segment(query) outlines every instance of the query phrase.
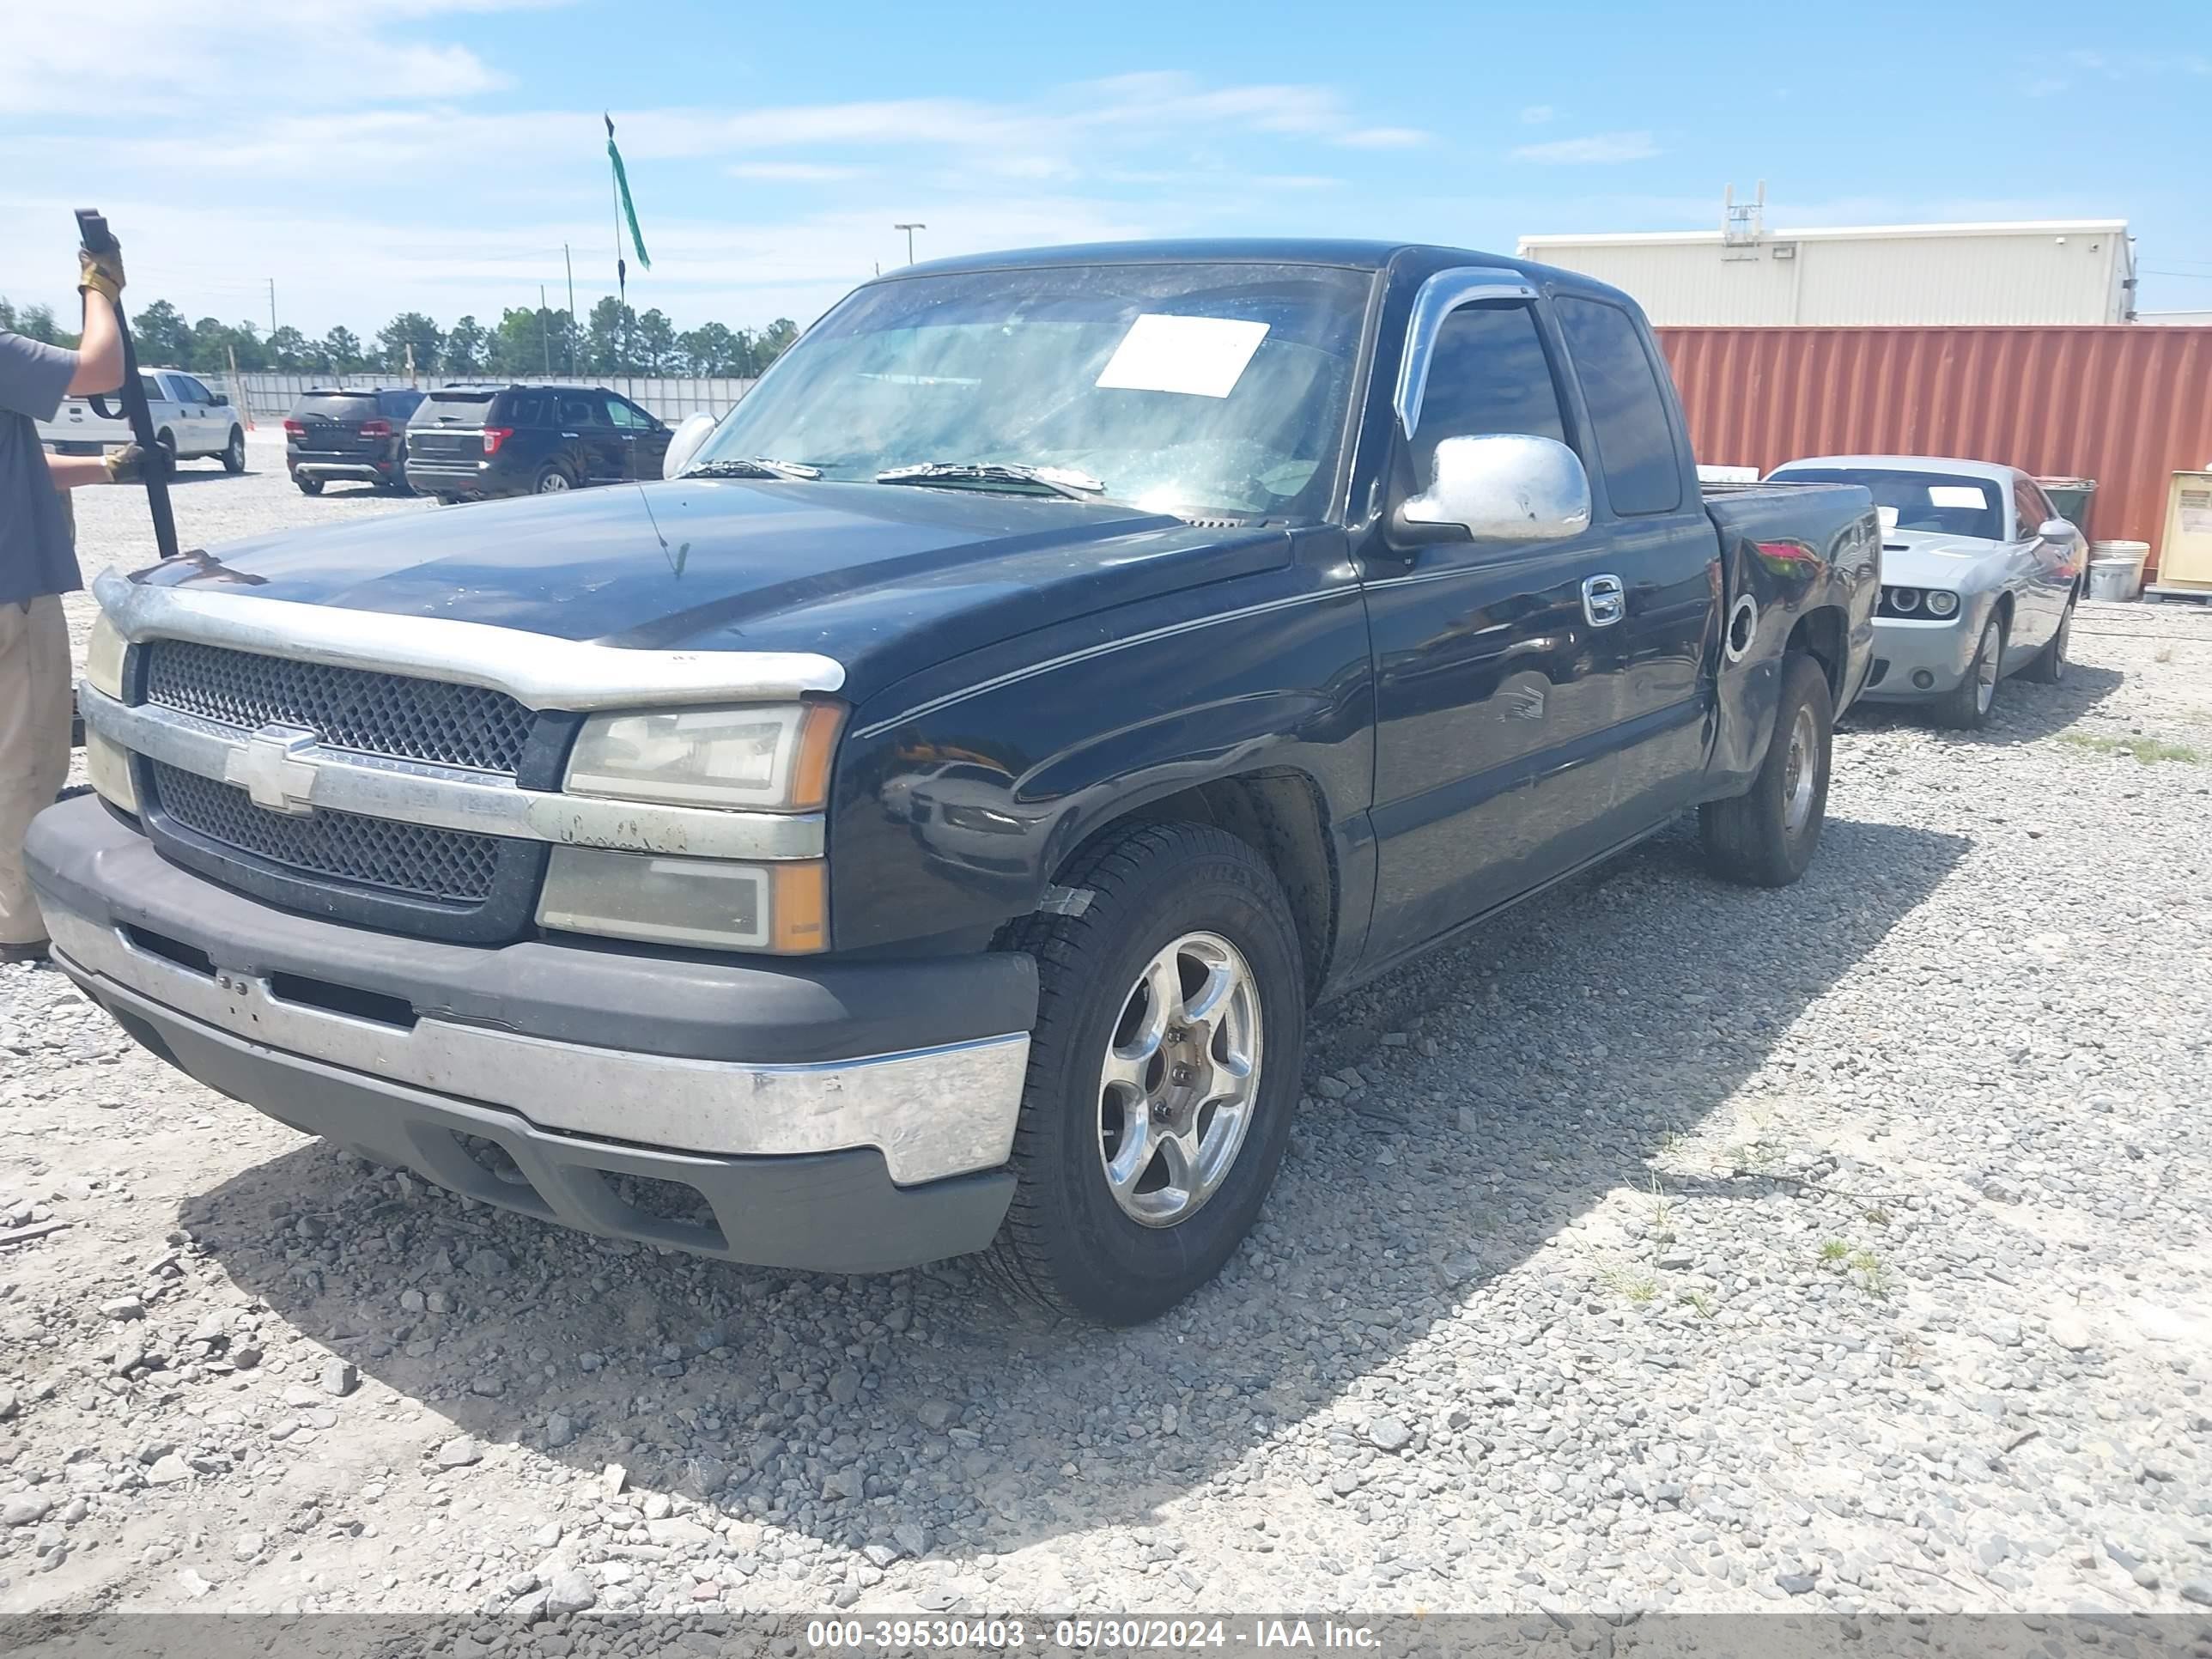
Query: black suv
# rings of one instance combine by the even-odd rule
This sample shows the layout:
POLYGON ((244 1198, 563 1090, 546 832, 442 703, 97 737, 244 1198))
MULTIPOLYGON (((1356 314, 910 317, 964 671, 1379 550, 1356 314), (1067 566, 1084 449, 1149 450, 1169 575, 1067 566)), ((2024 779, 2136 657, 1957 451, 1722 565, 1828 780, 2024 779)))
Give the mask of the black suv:
POLYGON ((400 493, 407 493, 404 471, 407 422, 425 394, 409 388, 317 388, 305 392, 285 419, 288 471, 297 487, 308 495, 320 495, 325 482, 334 479, 361 479, 400 493))
POLYGON ((454 385, 432 392, 414 415, 407 429, 406 476, 414 489, 445 501, 562 491, 592 485, 659 478, 672 430, 643 409, 603 387, 551 385, 454 385))

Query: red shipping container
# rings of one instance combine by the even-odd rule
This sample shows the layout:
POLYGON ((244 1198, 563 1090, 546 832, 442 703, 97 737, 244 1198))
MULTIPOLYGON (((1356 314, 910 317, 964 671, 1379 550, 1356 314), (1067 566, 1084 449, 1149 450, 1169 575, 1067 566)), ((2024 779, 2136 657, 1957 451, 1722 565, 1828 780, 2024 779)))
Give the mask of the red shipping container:
POLYGON ((2094 538, 2148 543, 2155 568, 2172 472, 2212 465, 2212 327, 2140 325, 1928 327, 1674 327, 1657 330, 1680 392, 1699 462, 1771 468, 1793 458, 1838 453, 1947 455, 2018 465, 2039 477, 2094 478, 2094 538))

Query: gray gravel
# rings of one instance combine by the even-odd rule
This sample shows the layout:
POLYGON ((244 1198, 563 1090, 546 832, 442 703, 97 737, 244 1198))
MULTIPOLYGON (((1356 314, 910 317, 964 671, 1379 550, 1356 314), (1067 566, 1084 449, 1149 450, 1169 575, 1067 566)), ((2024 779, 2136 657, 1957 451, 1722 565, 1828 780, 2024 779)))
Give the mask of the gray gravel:
MULTIPOLYGON (((2068 686, 2007 684, 1993 729, 1971 739, 1871 713, 1841 736, 1827 841, 1808 879, 1782 894, 1716 885, 1679 832, 1319 1017, 1306 1106, 1264 1223, 1217 1285, 1143 1331, 1054 1329, 990 1297, 962 1264, 866 1280, 738 1270, 554 1231, 363 1166, 188 1083, 136 1048, 51 970, 0 969, 0 1231, 66 1224, 0 1248, 0 1607, 462 1610, 520 1623, 638 1608, 1160 1611, 1267 1607, 1621 1613, 1637 1609, 2179 1610, 2212 1595, 2212 1155, 2205 1148, 2212 763, 2142 763, 2104 747, 2146 735, 2212 756, 2212 613, 2100 606, 2084 611, 2068 686)), ((181 489, 178 513, 195 541, 422 504, 294 492, 266 471, 181 489)), ((137 506, 119 492, 82 502, 88 565, 133 556, 137 506)))

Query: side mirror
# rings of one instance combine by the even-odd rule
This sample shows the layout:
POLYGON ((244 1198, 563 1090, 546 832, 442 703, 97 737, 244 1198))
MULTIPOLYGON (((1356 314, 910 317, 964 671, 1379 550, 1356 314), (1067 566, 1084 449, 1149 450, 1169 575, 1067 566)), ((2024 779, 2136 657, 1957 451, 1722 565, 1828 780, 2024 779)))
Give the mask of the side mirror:
POLYGON ((219 392, 210 393, 210 406, 228 407, 230 401, 227 394, 219 392))
POLYGON ((1397 516, 1407 526, 1455 527, 1476 541, 1542 542, 1566 539, 1587 531, 1593 510, 1586 470, 1573 451, 1557 441, 1534 435, 1495 434, 1445 438, 1435 448, 1432 483, 1425 492, 1403 502, 1397 516))
POLYGON ((2039 538, 2045 542, 2060 544, 2071 544, 2075 534, 2075 527, 2068 520, 2063 518, 2054 518, 2043 523, 2038 532, 2039 538))
POLYGON ((718 424, 717 416, 702 412, 689 416, 675 428, 664 457, 663 479, 672 479, 678 477, 693 459, 718 424))

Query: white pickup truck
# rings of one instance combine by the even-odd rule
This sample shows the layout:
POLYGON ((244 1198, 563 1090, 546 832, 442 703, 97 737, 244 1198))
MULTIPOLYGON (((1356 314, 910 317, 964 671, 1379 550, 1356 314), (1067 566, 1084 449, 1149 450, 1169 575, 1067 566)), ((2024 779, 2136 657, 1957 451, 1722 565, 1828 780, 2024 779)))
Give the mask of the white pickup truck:
MULTIPOLYGON (((189 458, 219 457, 228 473, 243 473, 246 465, 245 432, 227 396, 212 391, 196 377, 181 370, 158 368, 139 371, 157 439, 171 465, 189 458)), ((109 393, 100 401, 118 411, 112 419, 100 415, 90 398, 72 396, 64 401, 53 420, 37 425, 41 442, 61 454, 99 453, 109 447, 132 441, 129 423, 120 412, 120 393, 109 393)))

